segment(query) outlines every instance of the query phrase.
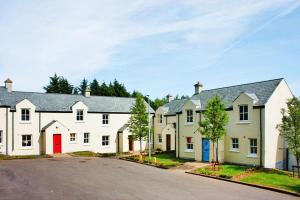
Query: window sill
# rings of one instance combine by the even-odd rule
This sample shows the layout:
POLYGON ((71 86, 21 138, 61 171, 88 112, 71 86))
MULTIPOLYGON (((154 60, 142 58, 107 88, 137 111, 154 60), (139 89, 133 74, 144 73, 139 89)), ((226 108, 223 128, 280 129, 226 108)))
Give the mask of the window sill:
POLYGON ((191 126, 195 124, 192 122, 187 123, 183 124, 186 126, 191 126))
POLYGON ((251 158, 257 158, 258 157, 257 154, 248 154, 248 156, 246 157, 251 158))
POLYGON ((19 149, 24 150, 32 150, 34 148, 32 147, 22 147, 19 149))
POLYGON ((89 143, 84 143, 83 146, 91 146, 91 144, 89 143))
POLYGON ((110 124, 103 124, 100 126, 105 127, 110 127, 110 124))
POLYGON ((102 149, 109 149, 111 147, 109 146, 102 146, 102 149))
POLYGON ((188 153, 194 153, 194 150, 189 150, 187 149, 183 152, 188 153))
POLYGON ((30 121, 21 121, 20 124, 32 124, 32 122, 30 121))
POLYGON ((239 121, 235 124, 251 124, 251 122, 249 121, 239 121))
POLYGON ((80 123, 78 124, 82 123, 85 123, 85 121, 75 121, 75 123, 80 123))
POLYGON ((77 144, 77 142, 69 142, 69 144, 77 144))
POLYGON ((241 152, 237 149, 233 149, 229 150, 229 152, 239 153, 241 152))

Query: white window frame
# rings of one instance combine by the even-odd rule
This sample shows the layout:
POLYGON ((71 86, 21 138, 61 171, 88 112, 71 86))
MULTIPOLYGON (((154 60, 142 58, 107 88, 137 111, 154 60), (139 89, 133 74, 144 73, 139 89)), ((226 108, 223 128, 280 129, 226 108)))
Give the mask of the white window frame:
POLYGON ((33 138, 32 134, 25 134, 21 135, 21 148, 24 149, 31 149, 33 145, 33 138), (24 144, 28 143, 29 140, 30 142, 30 146, 23 146, 23 143, 26 143, 24 144), (23 137, 27 137, 28 135, 30 138, 31 139, 25 138, 25 140, 23 140, 23 137))
POLYGON ((76 112, 76 121, 80 122, 84 121, 84 109, 77 109, 76 112))
POLYGON ((239 138, 238 138, 234 137, 236 138, 231 138, 231 151, 239 152, 239 138))
POLYGON ((108 135, 103 135, 102 138, 102 142, 101 140, 102 147, 109 147, 110 145, 110 136, 108 135), (105 138, 106 137, 108 138, 105 138))
POLYGON ((77 134, 76 133, 70 133, 69 136, 69 142, 72 143, 76 143, 77 141, 77 134), (72 135, 74 134, 74 138, 72 135))
POLYGON ((158 114, 158 124, 162 124, 163 122, 163 115, 162 114, 158 114))
POLYGON ((3 143, 3 130, 0 130, 0 145, 4 144, 3 143))
POLYGON ((194 150, 194 148, 193 137, 186 137, 186 150, 184 151, 189 152, 193 152, 194 150), (188 143, 188 138, 191 138, 191 141, 189 142, 188 143))
POLYGON ((247 121, 245 122, 249 121, 249 106, 246 104, 242 104, 244 105, 239 105, 239 121, 247 121), (245 111, 245 108, 247 108, 247 111, 245 111), (248 119, 245 119, 246 118, 248 119))
POLYGON ((194 123, 194 118, 193 120, 194 115, 193 117, 194 113, 192 109, 188 109, 187 111, 186 109, 186 122, 187 124, 191 124, 194 123))
POLYGON ((24 122, 30 122, 31 120, 31 115, 30 117, 31 111, 31 109, 29 108, 21 108, 21 121, 24 122), (23 110, 25 113, 23 115, 23 110), (28 112, 27 114, 26 112, 27 110, 28 112), (23 118, 24 116, 24 120, 23 118))
POLYGON ((89 132, 85 132, 83 135, 83 142, 85 145, 90 144, 90 133, 89 132))
POLYGON ((160 143, 160 145, 163 141, 162 142, 163 138, 162 140, 162 134, 158 134, 158 143, 160 143))
POLYGON ((110 119, 110 118, 109 114, 102 114, 102 125, 109 125, 110 119))
POLYGON ((257 138, 249 138, 249 153, 248 157, 257 157, 258 149, 258 142, 257 138), (254 153, 251 151, 253 150, 256 149, 256 152, 254 153), (255 145, 254 146, 254 141, 257 141, 255 143, 257 144, 255 145), (253 140, 253 144, 252 142, 253 140))

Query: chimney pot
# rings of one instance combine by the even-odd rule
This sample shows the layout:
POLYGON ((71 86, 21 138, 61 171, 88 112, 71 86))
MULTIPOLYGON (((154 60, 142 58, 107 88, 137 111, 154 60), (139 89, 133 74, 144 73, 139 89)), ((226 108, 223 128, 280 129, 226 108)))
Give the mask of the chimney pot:
POLYGON ((203 84, 198 81, 194 86, 195 88, 195 94, 200 94, 203 89, 203 84))
POLYGON ((89 87, 88 87, 84 90, 83 95, 86 97, 90 97, 90 93, 91 91, 89 87))
POLYGON ((8 78, 9 79, 5 79, 7 80, 3 83, 5 83, 5 88, 6 88, 8 92, 12 92, 12 87, 13 81, 12 80, 8 78))
POLYGON ((165 97, 167 97, 167 101, 170 102, 173 100, 173 96, 170 94, 169 94, 165 97))

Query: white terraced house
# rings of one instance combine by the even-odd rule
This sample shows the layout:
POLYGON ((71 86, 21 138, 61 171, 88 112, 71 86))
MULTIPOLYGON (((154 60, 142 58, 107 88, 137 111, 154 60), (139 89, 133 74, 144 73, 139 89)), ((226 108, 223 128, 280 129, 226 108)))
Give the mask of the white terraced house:
MULTIPOLYGON (((84 95, 52 94, 29 92, 24 92, 12 91, 12 80, 6 79, 4 87, 0 87, 0 153, 10 155, 33 155, 63 153, 79 151, 90 151, 102 153, 110 153, 134 151, 140 151, 139 142, 132 140, 131 133, 128 127, 128 123, 130 116, 130 108, 136 103, 134 98, 91 96, 88 90, 84 95)), ((144 141, 142 146, 144 150, 147 142, 144 141)), ((155 112, 151 108, 151 113, 155 112)))
POLYGON ((203 120, 203 113, 208 101, 216 95, 219 95, 226 107, 229 117, 229 122, 227 126, 227 133, 219 143, 219 156, 222 162, 261 166, 268 168, 275 168, 286 169, 290 167, 292 158, 283 139, 276 128, 277 124, 281 123, 282 116, 280 112, 282 108, 286 108, 287 99, 294 97, 284 78, 272 80, 259 82, 214 89, 208 90, 203 90, 203 85, 199 83, 195 84, 195 93, 190 99, 182 100, 174 100, 168 95, 169 102, 156 110, 154 124, 154 138, 155 148, 165 151, 175 150, 177 157, 190 159, 207 162, 212 160, 212 143, 206 138, 197 132, 199 120, 203 120))

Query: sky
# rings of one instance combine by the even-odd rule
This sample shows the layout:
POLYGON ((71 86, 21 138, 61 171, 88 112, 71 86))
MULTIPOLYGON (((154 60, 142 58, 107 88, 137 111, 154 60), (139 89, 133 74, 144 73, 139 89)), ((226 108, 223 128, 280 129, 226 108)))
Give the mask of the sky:
POLYGON ((10 77, 14 81, 13 89, 21 91, 43 91, 43 86, 49 83, 49 77, 56 73, 67 78, 73 85, 78 85, 83 78, 90 80, 97 78, 100 82, 117 80, 125 85, 129 91, 137 90, 154 98, 161 98, 169 93, 173 95, 192 95, 194 90, 193 85, 199 81, 204 85, 204 89, 210 89, 233 85, 279 78, 285 78, 294 94, 300 97, 300 0, 139 0, 112 0, 108 1, 90 0, 51 0, 45 1, 35 0, 0 0, 0 81, 10 77))

